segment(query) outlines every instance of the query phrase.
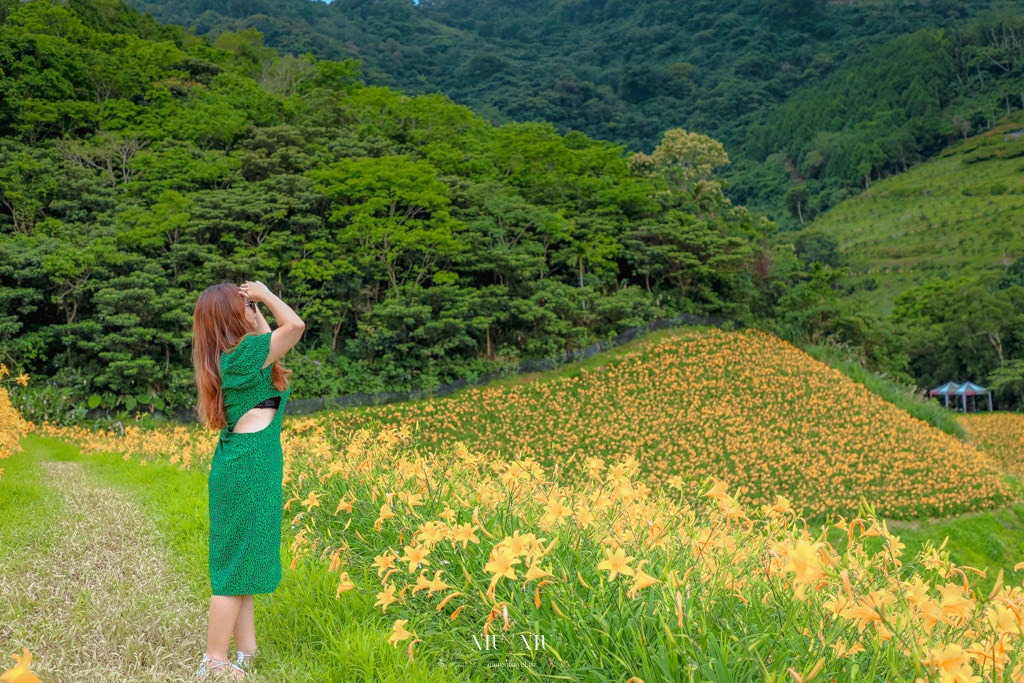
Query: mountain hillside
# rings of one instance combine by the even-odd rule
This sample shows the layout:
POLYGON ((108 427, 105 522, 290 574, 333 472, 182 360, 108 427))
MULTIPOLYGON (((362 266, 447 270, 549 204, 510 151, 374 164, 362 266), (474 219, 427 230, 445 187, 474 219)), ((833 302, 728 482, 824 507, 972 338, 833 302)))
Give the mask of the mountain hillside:
POLYGON ((850 288, 857 307, 885 316, 892 312, 895 299, 903 292, 938 278, 947 280, 984 273, 1002 274, 1024 254, 1024 234, 1019 227, 1024 223, 1024 116, 1019 115, 1003 120, 996 128, 953 144, 934 159, 901 174, 872 184, 869 190, 834 207, 811 224, 804 233, 827 235, 836 241, 842 263, 850 269, 850 276, 841 282, 850 288))
POLYGON ((774 212, 777 218, 796 219, 795 203, 812 212, 826 209, 867 178, 889 174, 934 154, 967 125, 976 130, 991 126, 994 110, 1022 109, 1022 1, 864 0, 853 2, 754 0, 679 2, 671 0, 566 0, 558 3, 445 0, 336 0, 329 4, 300 0, 228 3, 205 0, 134 0, 134 4, 164 21, 189 27, 206 36, 256 29, 267 44, 290 54, 310 53, 321 59, 359 58, 367 81, 419 94, 440 91, 493 121, 551 120, 562 132, 572 129, 648 152, 668 128, 683 127, 721 140, 735 163, 726 169, 732 200, 774 212))

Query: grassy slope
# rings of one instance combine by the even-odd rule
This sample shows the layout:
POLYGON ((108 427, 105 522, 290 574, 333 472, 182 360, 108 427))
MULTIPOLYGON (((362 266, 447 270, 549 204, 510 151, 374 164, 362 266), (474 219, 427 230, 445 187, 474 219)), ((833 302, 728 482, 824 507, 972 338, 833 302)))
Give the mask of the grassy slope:
POLYGON ((896 176, 872 184, 870 191, 843 202, 816 219, 806 230, 829 234, 838 240, 841 252, 852 272, 848 283, 857 288, 853 298, 868 310, 887 316, 898 293, 935 278, 955 277, 979 269, 1001 268, 1004 257, 1010 262, 1024 255, 1024 235, 1018 228, 1024 220, 1024 138, 1006 139, 1007 133, 1024 129, 1024 113, 1007 118, 995 129, 953 145, 936 158, 896 176), (878 287, 868 290, 872 279, 878 287))
POLYGON ((931 540, 937 545, 941 544, 944 538, 949 537, 946 547, 950 552, 950 559, 954 564, 970 566, 987 571, 985 578, 979 583, 984 592, 992 589, 999 570, 1003 569, 1007 582, 1019 579, 1020 574, 1013 571, 1014 565, 1024 559, 1024 506, 1017 504, 999 510, 968 514, 945 519, 925 520, 918 522, 905 522, 891 521, 888 528, 899 537, 906 546, 904 553, 906 557, 914 557, 923 547, 926 541, 931 540))

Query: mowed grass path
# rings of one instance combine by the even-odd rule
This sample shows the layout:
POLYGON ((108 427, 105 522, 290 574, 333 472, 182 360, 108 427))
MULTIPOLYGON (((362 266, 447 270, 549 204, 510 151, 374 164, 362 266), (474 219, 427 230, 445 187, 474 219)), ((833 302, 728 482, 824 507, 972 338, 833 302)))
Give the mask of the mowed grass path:
POLYGON ((785 496, 810 519, 830 514, 856 515, 863 497, 881 516, 906 519, 954 514, 1004 505, 1015 497, 1007 476, 996 460, 889 403, 848 377, 776 337, 755 331, 735 332, 689 328, 652 336, 598 365, 583 365, 541 378, 522 378, 465 391, 446 398, 329 413, 317 418, 337 431, 381 424, 391 426, 418 424, 417 436, 429 448, 442 448, 463 440, 472 449, 498 459, 533 458, 548 466, 557 465, 566 483, 586 474, 590 457, 613 463, 632 455, 640 461, 648 486, 659 487, 678 477, 695 484, 712 475, 726 481, 742 502, 754 505, 772 504, 777 494, 785 496))
MULTIPOLYGON (((208 603, 206 475, 155 462, 146 465, 114 454, 81 455, 77 446, 30 434, 22 440, 24 451, 4 460, 0 489, 0 673, 14 664, 9 655, 27 647, 33 656, 32 670, 45 682, 190 681, 205 647, 208 603)), ((461 678, 428 660, 410 662, 405 653, 386 644, 391 625, 368 600, 334 601, 335 576, 302 564, 290 571, 288 549, 283 547, 284 579, 275 594, 257 597, 257 637, 264 658, 248 681, 449 681, 461 678)))
POLYGON ((203 608, 187 582, 182 582, 157 537, 157 531, 122 485, 110 487, 89 473, 90 467, 75 459, 76 447, 49 440, 25 437, 25 452, 4 461, 4 476, 0 483, 0 577, 0 641, 6 654, 24 646, 35 654, 33 669, 46 681, 105 681, 110 680, 183 681, 191 658, 205 647, 202 638, 203 608))

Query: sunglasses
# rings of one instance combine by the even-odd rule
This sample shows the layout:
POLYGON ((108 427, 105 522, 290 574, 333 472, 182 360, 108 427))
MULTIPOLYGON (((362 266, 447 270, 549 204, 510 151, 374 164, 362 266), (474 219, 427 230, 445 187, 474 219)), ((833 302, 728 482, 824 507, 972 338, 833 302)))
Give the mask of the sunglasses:
POLYGON ((254 311, 258 311, 256 303, 246 299, 245 304, 245 306, 251 307, 254 311))

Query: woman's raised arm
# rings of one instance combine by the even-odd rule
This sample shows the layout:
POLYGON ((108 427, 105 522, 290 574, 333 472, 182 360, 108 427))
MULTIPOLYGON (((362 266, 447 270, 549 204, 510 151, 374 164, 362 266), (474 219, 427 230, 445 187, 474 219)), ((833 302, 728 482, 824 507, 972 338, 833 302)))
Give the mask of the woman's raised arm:
POLYGON ((292 308, 275 295, 261 282, 247 282, 240 287, 250 300, 264 303, 270 309, 279 327, 272 332, 270 348, 267 360, 263 366, 265 368, 281 357, 301 339, 305 328, 305 324, 292 308))

